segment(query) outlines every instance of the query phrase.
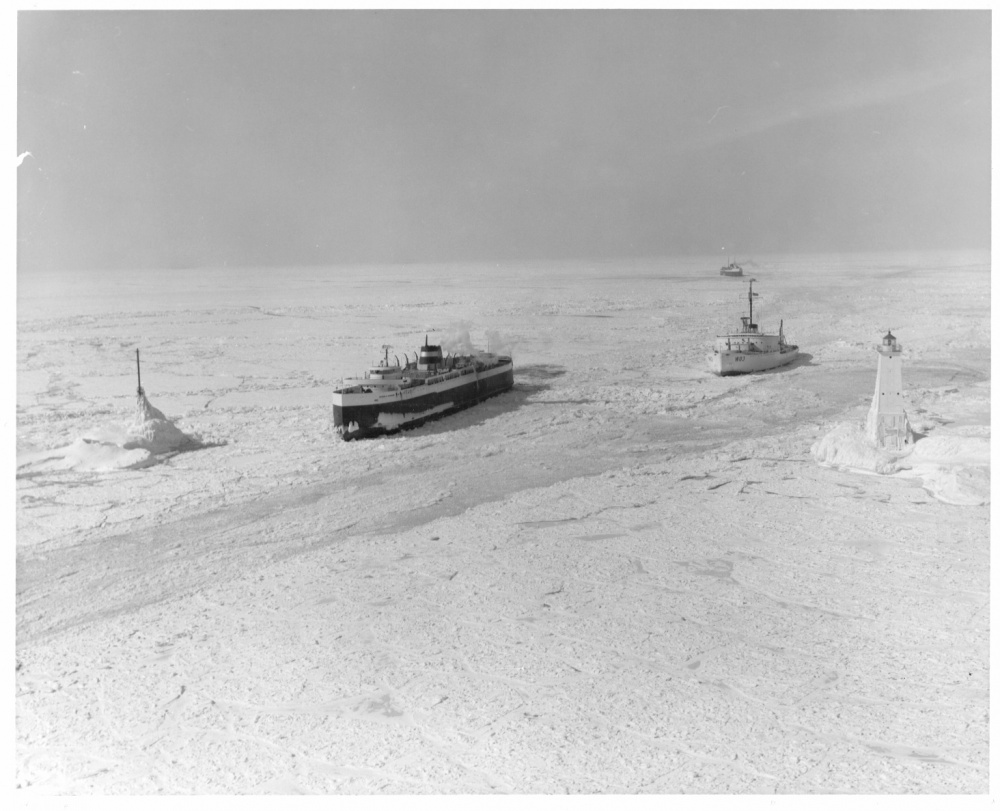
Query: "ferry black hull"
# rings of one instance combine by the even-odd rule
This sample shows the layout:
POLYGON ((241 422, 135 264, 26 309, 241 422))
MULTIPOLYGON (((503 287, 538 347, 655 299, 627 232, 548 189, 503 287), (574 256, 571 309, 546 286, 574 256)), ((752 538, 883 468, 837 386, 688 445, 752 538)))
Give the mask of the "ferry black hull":
POLYGON ((510 390, 513 386, 513 365, 502 372, 473 380, 463 385, 440 391, 429 391, 425 394, 402 401, 348 406, 333 405, 333 421, 344 440, 370 438, 410 429, 473 406, 482 401, 510 390))

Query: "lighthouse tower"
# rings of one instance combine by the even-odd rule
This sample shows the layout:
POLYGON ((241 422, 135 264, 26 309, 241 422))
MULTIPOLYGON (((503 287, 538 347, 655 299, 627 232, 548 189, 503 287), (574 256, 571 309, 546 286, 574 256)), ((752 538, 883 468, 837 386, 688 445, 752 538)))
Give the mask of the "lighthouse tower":
POLYGON ((876 348, 878 352, 878 366, 875 390, 866 425, 866 432, 869 439, 878 447, 890 450, 903 450, 913 442, 913 437, 903 405, 902 392, 902 347, 897 342, 890 330, 876 348))

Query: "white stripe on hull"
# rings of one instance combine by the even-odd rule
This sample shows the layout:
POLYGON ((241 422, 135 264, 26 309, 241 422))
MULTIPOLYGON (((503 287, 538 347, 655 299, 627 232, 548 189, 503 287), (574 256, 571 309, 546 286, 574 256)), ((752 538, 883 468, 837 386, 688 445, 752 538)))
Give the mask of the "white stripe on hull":
POLYGON ((452 402, 447 402, 421 412, 411 413, 396 413, 380 412, 374 426, 389 431, 402 427, 417 420, 424 420, 448 411, 456 405, 452 402))

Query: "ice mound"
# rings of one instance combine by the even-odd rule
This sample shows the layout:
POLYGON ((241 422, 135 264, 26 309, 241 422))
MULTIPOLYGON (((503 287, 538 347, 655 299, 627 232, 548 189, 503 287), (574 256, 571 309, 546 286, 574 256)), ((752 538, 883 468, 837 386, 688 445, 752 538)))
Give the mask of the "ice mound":
POLYGON ((990 472, 988 468, 953 468, 937 465, 916 465, 911 468, 900 472, 899 477, 915 477, 920 479, 923 487, 937 500, 950 504, 961 506, 984 506, 990 504, 990 472))
POLYGON ((156 454, 201 447, 201 438, 181 431, 157 409, 149 403, 144 394, 138 394, 135 421, 126 429, 107 427, 89 432, 69 445, 53 449, 32 451, 19 454, 17 460, 17 476, 27 476, 42 473, 74 470, 95 472, 138 469, 156 464, 156 454))
POLYGON ((811 446, 811 454, 818 463, 827 465, 877 473, 885 475, 894 473, 899 469, 897 458, 885 451, 874 446, 868 439, 864 426, 852 424, 840 424, 811 446))
POLYGON ((913 451, 901 466, 900 476, 920 478, 925 489, 938 500, 954 505, 973 506, 990 504, 990 440, 986 437, 945 435, 925 438, 917 442, 913 451))
POLYGON ((918 439, 907 453, 891 453, 876 447, 870 442, 862 425, 842 424, 837 426, 811 447, 811 454, 818 463, 852 470, 917 479, 928 493, 940 501, 954 505, 975 506, 990 504, 990 442, 988 437, 945 435, 918 439))
POLYGON ((17 477, 28 476, 39 473, 48 473, 73 470, 88 471, 106 471, 142 468, 155 463, 155 459, 149 451, 139 448, 127 450, 118 444, 102 441, 89 437, 81 437, 68 446, 47 450, 19 453, 17 459, 17 477))
POLYGON ((198 445, 200 441, 199 437, 190 436, 181 431, 157 409, 150 404, 144 394, 140 393, 137 397, 136 419, 128 430, 129 437, 121 446, 126 449, 142 448, 154 453, 162 453, 198 445))
POLYGON ((972 466, 988 466, 990 462, 990 443, 989 438, 974 436, 941 435, 922 439, 916 443, 908 459, 909 463, 931 463, 972 466))

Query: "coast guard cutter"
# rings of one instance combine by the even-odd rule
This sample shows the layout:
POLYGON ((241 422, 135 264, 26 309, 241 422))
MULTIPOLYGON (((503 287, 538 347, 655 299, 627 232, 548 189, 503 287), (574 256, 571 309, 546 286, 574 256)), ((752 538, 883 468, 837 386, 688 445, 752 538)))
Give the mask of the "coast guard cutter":
POLYGON ((798 346, 786 343, 783 331, 783 320, 777 334, 768 334, 761 331, 758 324, 753 321, 753 299, 759 295, 753 292, 754 279, 750 279, 748 296, 749 306, 749 315, 740 317, 741 325, 736 331, 717 336, 711 362, 712 371, 722 376, 757 372, 785 365, 795 359, 798 354, 798 346))

